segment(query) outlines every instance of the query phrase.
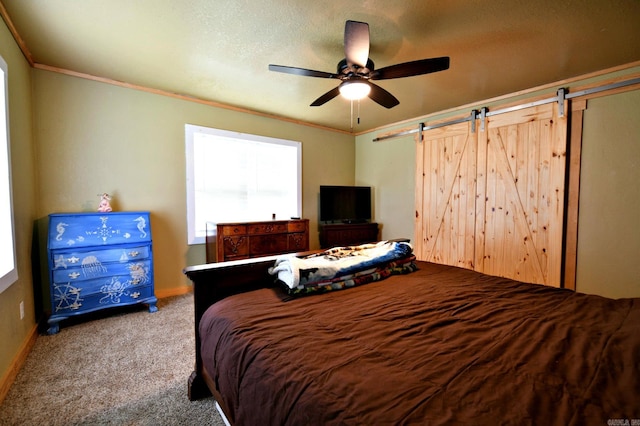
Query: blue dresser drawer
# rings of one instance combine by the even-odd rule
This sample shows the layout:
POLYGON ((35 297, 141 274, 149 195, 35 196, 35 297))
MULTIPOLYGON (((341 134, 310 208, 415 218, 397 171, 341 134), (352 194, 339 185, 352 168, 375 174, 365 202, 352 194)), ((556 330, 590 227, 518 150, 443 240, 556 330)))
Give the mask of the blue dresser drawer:
MULTIPOLYGON (((81 287, 66 283, 54 285, 54 293, 52 298, 54 313, 56 315, 61 315, 65 318, 71 316, 103 309, 107 307, 118 306, 140 303, 149 303, 154 301, 153 286, 147 285, 142 285, 132 286, 117 277, 111 277, 108 281, 104 282, 98 287, 101 291, 91 293, 90 288, 81 287)), ((94 290, 93 284, 97 283, 91 283, 94 290)))
POLYGON ((86 279, 118 273, 124 267, 128 264, 151 258, 151 245, 141 246, 135 246, 121 246, 112 249, 80 251, 55 251, 51 260, 54 281, 86 279))
POLYGON ((87 264, 81 267, 77 267, 65 269, 57 269, 53 271, 53 283, 82 281, 111 276, 115 275, 120 276, 128 276, 130 281, 138 283, 142 283, 149 282, 151 278, 151 259, 143 260, 138 261, 114 263, 99 263, 87 264))
POLYGON ((76 247, 89 247, 93 246, 143 242, 151 242, 151 236, 149 212, 117 212, 115 213, 53 214, 49 216, 49 236, 48 241, 49 249, 58 249, 76 247))
POLYGON ((120 246, 99 250, 86 250, 81 251, 71 250, 59 250, 55 251, 55 257, 53 260, 53 268, 56 269, 74 267, 94 266, 98 263, 124 262, 149 258, 151 255, 149 245, 136 245, 134 246, 120 246))
POLYGON ((110 307, 142 303, 147 304, 150 312, 155 312, 157 300, 154 293, 153 254, 149 212, 112 212, 108 213, 62 213, 49 215, 48 243, 49 285, 51 314, 48 320, 50 335, 59 332, 59 322, 69 317, 110 307))

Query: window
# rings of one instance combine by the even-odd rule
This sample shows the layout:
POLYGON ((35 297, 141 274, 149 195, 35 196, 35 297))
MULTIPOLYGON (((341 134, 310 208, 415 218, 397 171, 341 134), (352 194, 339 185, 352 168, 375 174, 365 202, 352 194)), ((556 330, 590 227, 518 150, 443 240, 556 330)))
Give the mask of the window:
POLYGON ((206 232, 206 223, 239 222, 271 219, 274 214, 277 219, 287 219, 301 216, 301 143, 299 142, 233 132, 186 124, 185 129, 186 161, 188 244, 204 243, 206 232))
POLYGON ((8 87, 7 64, 0 56, 0 71, 2 83, 0 86, 0 235, 3 235, 0 239, 0 292, 2 292, 18 279, 16 264, 12 201, 11 171, 10 164, 11 159, 10 154, 9 124, 8 113, 8 87))

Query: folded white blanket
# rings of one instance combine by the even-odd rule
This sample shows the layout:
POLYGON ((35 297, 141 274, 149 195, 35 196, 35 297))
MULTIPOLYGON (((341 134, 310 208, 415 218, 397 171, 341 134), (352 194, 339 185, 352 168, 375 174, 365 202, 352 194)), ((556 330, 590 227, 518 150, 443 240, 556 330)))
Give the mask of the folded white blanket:
POLYGON ((302 258, 298 258, 293 255, 284 255, 277 258, 273 267, 269 269, 269 274, 274 275, 292 289, 300 285, 327 280, 340 276, 350 274, 397 259, 409 256, 413 252, 410 243, 382 241, 375 244, 366 244, 358 246, 342 247, 333 248, 317 254, 302 258))

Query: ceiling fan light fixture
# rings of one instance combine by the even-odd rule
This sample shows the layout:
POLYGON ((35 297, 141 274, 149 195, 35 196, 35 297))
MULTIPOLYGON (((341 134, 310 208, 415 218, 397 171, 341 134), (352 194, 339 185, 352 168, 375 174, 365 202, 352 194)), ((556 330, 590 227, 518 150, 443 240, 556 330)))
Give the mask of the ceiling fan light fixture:
POLYGON ((313 107, 320 106, 340 95, 352 102, 368 97, 378 104, 388 109, 392 108, 399 104, 398 99, 381 87, 372 82, 376 80, 385 80, 416 76, 445 70, 449 68, 450 62, 450 57, 439 57, 406 62, 388 66, 376 70, 373 61, 367 57, 370 49, 369 28, 368 23, 348 20, 345 24, 345 36, 344 40, 345 58, 339 62, 335 73, 331 73, 301 68, 270 64, 268 70, 303 76, 333 79, 339 79, 341 83, 322 95, 309 105, 313 107))
POLYGON ((339 89, 341 95, 347 99, 352 100, 359 100, 365 98, 369 94, 371 90, 371 86, 365 82, 355 80, 357 81, 345 81, 340 84, 339 89))

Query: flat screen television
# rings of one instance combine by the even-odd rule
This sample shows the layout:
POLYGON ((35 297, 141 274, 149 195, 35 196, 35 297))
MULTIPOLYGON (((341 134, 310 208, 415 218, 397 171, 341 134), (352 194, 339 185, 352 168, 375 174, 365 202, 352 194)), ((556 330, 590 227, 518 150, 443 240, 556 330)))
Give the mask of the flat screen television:
POLYGON ((330 223, 340 222, 345 223, 365 223, 371 221, 371 187, 359 186, 333 186, 321 185, 320 190, 319 202, 320 208, 320 221, 330 223))

